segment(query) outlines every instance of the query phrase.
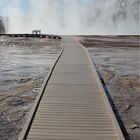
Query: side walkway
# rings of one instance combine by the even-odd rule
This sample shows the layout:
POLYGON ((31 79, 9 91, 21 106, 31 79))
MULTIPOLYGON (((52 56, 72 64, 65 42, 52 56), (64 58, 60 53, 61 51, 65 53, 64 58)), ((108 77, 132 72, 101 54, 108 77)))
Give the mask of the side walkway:
POLYGON ((36 113, 32 124, 27 137, 28 140, 124 140, 123 136, 116 120, 114 116, 108 101, 102 89, 99 81, 97 78, 96 72, 94 68, 91 63, 91 60, 86 50, 82 47, 75 41, 73 37, 64 37, 63 40, 64 47, 64 51, 57 64, 48 83, 36 113))

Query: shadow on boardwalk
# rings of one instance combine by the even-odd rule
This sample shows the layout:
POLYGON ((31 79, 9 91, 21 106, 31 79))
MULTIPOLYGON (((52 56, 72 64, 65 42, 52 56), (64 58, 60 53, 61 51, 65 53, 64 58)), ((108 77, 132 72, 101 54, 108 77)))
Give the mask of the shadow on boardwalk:
MULTIPOLYGON (((131 140, 128 134, 128 132, 127 132, 123 122, 117 109, 110 94, 108 89, 104 81, 104 80, 101 75, 95 63, 95 66, 99 76, 104 89, 107 96, 111 105, 113 111, 118 122, 123 134, 125 138, 125 140, 131 140)), ((93 59, 92 61, 94 62, 93 59)))

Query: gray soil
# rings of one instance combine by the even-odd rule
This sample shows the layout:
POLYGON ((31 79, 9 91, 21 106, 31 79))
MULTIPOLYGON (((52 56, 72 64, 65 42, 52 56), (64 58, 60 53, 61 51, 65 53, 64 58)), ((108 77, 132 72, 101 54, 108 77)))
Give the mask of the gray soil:
POLYGON ((4 37, 0 37, 0 140, 17 140, 27 118, 29 112, 39 92, 43 82, 51 67, 54 63, 61 49, 60 43, 61 42, 49 39, 17 38, 11 38, 3 36, 4 37))
POLYGON ((139 49, 139 36, 81 36, 77 38, 79 39, 79 41, 87 48, 90 54, 92 59, 95 64, 100 76, 104 81, 108 91, 111 96, 116 107, 123 122, 131 140, 139 140, 140 138, 140 84, 139 73, 140 69, 139 68, 140 64, 139 49))
MULTIPOLYGON (((4 37, 0 37, 0 140, 17 140, 20 133, 27 118, 29 112, 39 92, 43 82, 50 68, 55 61, 61 49, 60 42, 52 40, 44 39, 22 38, 9 38, 2 36, 4 37)), ((140 94, 139 65, 139 36, 82 36, 78 38, 83 45, 88 48, 90 54, 93 61, 96 65, 96 67, 100 75, 103 79, 112 98, 130 137, 133 140, 139 140, 140 136, 140 94)))

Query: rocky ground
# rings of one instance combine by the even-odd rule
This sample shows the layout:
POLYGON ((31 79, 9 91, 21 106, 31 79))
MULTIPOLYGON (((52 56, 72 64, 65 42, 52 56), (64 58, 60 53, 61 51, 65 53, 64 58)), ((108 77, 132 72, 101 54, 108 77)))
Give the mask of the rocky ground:
POLYGON ((139 75, 140 67, 139 69, 140 59, 139 52, 140 54, 139 45, 139 36, 80 36, 78 38, 83 45, 87 48, 91 56, 94 63, 95 63, 101 78, 102 79, 103 78, 104 83, 107 88, 108 91, 111 96, 116 107, 123 122, 131 140, 139 140, 140 138, 140 84, 140 79, 139 75))
POLYGON ((3 36, 4 37, 0 37, 0 140, 14 140, 18 139, 19 134, 21 131, 25 122, 29 112, 39 92, 43 82, 46 76, 61 50, 60 42, 55 40, 47 39, 24 38, 11 38, 3 36))

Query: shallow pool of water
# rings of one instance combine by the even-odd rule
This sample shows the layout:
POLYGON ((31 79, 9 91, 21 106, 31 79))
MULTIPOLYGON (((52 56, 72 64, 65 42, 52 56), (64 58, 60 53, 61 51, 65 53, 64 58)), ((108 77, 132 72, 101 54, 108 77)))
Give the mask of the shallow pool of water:
POLYGON ((58 55, 59 50, 60 52, 60 47, 58 50, 58 47, 53 45, 51 46, 44 45, 37 47, 39 46, 20 46, 14 45, 6 47, 3 47, 1 44, 0 49, 0 90, 5 90, 10 88, 14 86, 20 81, 28 78, 29 79, 33 79, 37 76, 38 76, 42 73, 49 70, 49 69, 55 61, 58 55))

